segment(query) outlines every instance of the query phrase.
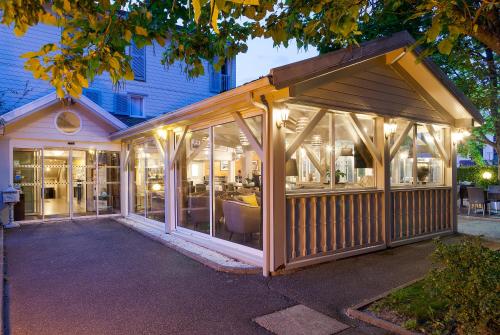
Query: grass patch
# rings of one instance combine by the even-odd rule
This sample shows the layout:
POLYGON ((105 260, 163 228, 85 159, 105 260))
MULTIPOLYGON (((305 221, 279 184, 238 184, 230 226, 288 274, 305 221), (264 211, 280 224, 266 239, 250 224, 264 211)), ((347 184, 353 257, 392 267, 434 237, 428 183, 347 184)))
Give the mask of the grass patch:
POLYGON ((445 317, 446 311, 446 303, 439 298, 430 288, 424 279, 392 293, 386 297, 376 302, 369 307, 369 310, 381 317, 390 321, 398 323, 403 327, 407 329, 425 332, 431 334, 436 327, 442 328, 440 325, 445 317))

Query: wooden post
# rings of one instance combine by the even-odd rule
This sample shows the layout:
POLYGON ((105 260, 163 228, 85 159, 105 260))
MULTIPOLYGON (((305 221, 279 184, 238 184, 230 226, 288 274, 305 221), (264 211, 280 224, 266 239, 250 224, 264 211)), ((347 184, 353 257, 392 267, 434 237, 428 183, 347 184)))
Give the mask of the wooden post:
POLYGON ((390 169, 391 158, 390 151, 390 144, 388 138, 385 137, 384 130, 384 124, 386 120, 382 117, 377 117, 375 120, 375 144, 383 154, 382 155, 382 165, 375 161, 376 165, 376 172, 377 188, 382 189, 383 190, 382 213, 381 217, 382 219, 382 236, 387 247, 390 243, 391 229, 391 215, 390 211, 391 207, 390 169))
POLYGON ((129 148, 130 144, 128 143, 122 143, 121 147, 120 158, 121 162, 120 163, 121 167, 120 176, 120 190, 121 194, 120 201, 121 211, 121 215, 125 217, 127 216, 129 211, 128 207, 130 194, 129 193, 129 164, 128 164, 130 152, 129 148))
POLYGON ((457 167, 457 146, 454 142, 453 144, 451 136, 453 129, 449 128, 445 130, 444 145, 445 148, 450 148, 451 153, 450 158, 450 163, 446 169, 445 180, 445 185, 451 186, 450 203, 450 208, 448 209, 450 214, 450 221, 451 227, 453 232, 457 232, 457 167))
POLYGON ((165 196, 166 202, 165 207, 166 215, 166 232, 170 233, 176 229, 176 204, 177 186, 175 180, 175 168, 170 164, 177 164, 171 160, 174 149, 175 135, 173 131, 169 130, 167 133, 166 147, 165 152, 165 178, 165 192, 166 192, 165 196))
POLYGON ((285 158, 286 150, 285 146, 284 129, 277 128, 277 122, 280 117, 273 112, 279 106, 274 103, 270 103, 269 109, 267 117, 268 145, 266 149, 269 153, 269 171, 267 184, 270 197, 267 203, 273 205, 268 208, 270 213, 269 217, 270 255, 270 270, 275 271, 286 263, 286 216, 285 171, 285 158))

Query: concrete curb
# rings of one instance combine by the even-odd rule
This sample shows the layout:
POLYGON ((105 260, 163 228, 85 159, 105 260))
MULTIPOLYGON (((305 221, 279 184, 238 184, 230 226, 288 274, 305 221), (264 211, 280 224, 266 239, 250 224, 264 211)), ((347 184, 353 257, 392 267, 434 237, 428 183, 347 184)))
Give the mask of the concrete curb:
POLYGON ((398 325, 382 319, 376 317, 368 313, 361 311, 365 307, 379 300, 400 289, 404 288, 413 284, 423 279, 425 277, 420 277, 383 293, 372 298, 364 300, 356 305, 349 307, 346 311, 346 315, 351 318, 360 320, 367 323, 375 326, 389 331, 395 334, 402 335, 423 335, 422 333, 410 331, 398 325))
POLYGON ((246 268, 242 268, 227 266, 218 263, 182 248, 163 239, 155 235, 129 224, 125 220, 115 219, 114 220, 128 228, 133 230, 146 237, 156 241, 200 263, 217 271, 226 273, 239 274, 261 274, 263 269, 256 267, 246 268))

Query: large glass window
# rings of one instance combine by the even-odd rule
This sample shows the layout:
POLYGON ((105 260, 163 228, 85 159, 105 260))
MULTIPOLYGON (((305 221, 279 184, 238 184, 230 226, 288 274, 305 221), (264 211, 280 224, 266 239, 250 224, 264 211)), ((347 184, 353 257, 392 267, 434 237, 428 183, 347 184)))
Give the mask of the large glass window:
POLYGON ((211 150, 209 129, 203 129, 188 133, 180 148, 179 157, 176 163, 176 183, 177 191, 176 195, 177 207, 177 222, 178 226, 208 234, 210 233, 210 169, 210 164, 211 150))
MULTIPOLYGON (((262 168, 261 160, 244 133, 234 121, 226 124, 214 127, 213 171, 214 183, 214 235, 219 238, 259 249, 261 248, 262 211, 261 200, 261 189, 262 185, 261 174, 262 168)), ((245 119, 250 129, 254 129, 253 134, 261 143, 261 116, 245 119)))
POLYGON ((401 185, 442 185, 444 182, 444 166, 443 159, 441 155, 445 152, 444 147, 444 128, 435 125, 423 124, 415 124, 409 127, 409 121, 399 120, 397 123, 397 132, 392 136, 391 145, 394 151, 394 145, 399 145, 391 163, 391 184, 395 186, 401 185))
POLYGON ((399 120, 395 122, 397 127, 395 134, 391 136, 389 143, 390 143, 391 148, 395 145, 397 140, 401 143, 398 149, 394 154, 394 157, 391 162, 391 185, 411 185, 414 181, 414 154, 413 156, 414 148, 414 140, 413 142, 414 133, 414 129, 406 130, 409 121, 399 120))
POLYGON ((254 138, 260 145, 262 141, 262 116, 258 116, 245 119, 246 126, 244 131, 234 122, 228 123, 205 129, 189 132, 181 145, 178 158, 176 162, 177 212, 177 222, 178 226, 207 234, 222 239, 257 249, 261 249, 262 211, 261 201, 262 183, 262 162, 252 143, 254 138))
POLYGON ((354 117, 346 113, 321 112, 291 108, 289 121, 284 129, 286 146, 286 187, 289 192, 311 189, 348 188, 365 188, 374 186, 374 165, 373 158, 365 142, 370 140, 373 144, 374 132, 374 121, 372 117, 358 115, 354 117))
POLYGON ((155 140, 151 139, 133 145, 132 152, 130 183, 131 192, 129 197, 130 201, 130 209, 132 213, 140 215, 156 221, 165 222, 165 199, 164 176, 164 161, 163 154, 155 140))

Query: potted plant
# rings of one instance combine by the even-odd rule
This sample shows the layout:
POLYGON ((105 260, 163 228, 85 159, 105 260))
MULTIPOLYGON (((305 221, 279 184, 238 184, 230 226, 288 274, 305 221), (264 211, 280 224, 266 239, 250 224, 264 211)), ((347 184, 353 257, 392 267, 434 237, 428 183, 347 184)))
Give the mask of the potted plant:
POLYGON ((429 175, 430 171, 429 167, 425 165, 421 166, 418 166, 417 171, 417 177, 418 181, 423 183, 427 182, 427 179, 429 175))

